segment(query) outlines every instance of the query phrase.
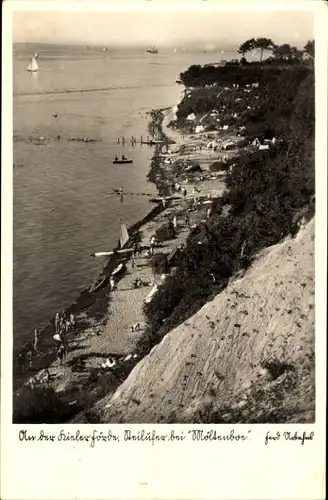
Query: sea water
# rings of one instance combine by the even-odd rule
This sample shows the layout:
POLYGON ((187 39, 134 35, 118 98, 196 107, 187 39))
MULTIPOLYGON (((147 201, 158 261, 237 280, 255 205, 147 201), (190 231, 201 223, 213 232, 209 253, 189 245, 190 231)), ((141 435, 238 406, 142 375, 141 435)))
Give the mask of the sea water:
POLYGON ((93 259, 90 254, 98 251, 111 250, 117 243, 121 224, 131 225, 147 214, 152 207, 148 197, 156 193, 156 187, 146 180, 153 149, 147 146, 131 145, 131 136, 147 138, 148 111, 155 107, 173 106, 180 97, 182 89, 175 82, 179 74, 191 64, 215 61, 215 54, 191 53, 174 53, 169 48, 156 54, 148 54, 142 49, 109 49, 61 46, 16 45, 13 51, 13 155, 15 167, 13 171, 13 301, 14 349, 18 349, 32 334, 33 329, 45 326, 51 317, 76 299, 80 291, 86 288, 103 267, 104 259, 93 259), (26 71, 29 59, 37 50, 39 71, 33 74, 26 71), (112 160, 116 154, 132 158, 133 164, 113 165, 112 160), (97 143, 68 141, 73 137, 97 139, 97 143), (123 201, 112 191, 121 187, 130 194, 123 197, 123 201), (29 139, 40 137, 44 139, 38 145, 29 139), (126 139, 124 146, 116 140, 123 135, 126 139))

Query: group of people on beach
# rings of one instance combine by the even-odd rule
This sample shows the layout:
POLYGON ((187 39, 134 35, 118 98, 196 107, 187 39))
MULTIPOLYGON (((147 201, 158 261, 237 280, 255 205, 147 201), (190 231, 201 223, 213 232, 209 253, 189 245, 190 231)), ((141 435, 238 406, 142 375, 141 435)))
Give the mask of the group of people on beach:
MULTIPOLYGON (((62 314, 56 313, 54 322, 55 326, 55 333, 53 337, 56 343, 57 357, 62 363, 67 353, 67 334, 75 327, 75 316, 71 312, 69 316, 64 312, 60 313, 62 314)), ((21 352, 18 357, 19 366, 21 370, 26 369, 26 361, 28 368, 31 368, 33 359, 37 355, 41 339, 41 333, 38 328, 34 328, 33 341, 29 343, 27 350, 21 352)))
POLYGON ((68 348, 67 334, 74 328, 75 324, 75 316, 72 311, 69 316, 64 312, 60 314, 57 312, 55 316, 55 333, 53 337, 56 343, 56 348, 57 356, 61 364, 66 359, 68 348))
POLYGON ((177 182, 172 182, 172 186, 171 184, 172 190, 178 191, 176 192, 181 192, 184 197, 186 197, 187 193, 187 189, 183 186, 182 186, 177 182))

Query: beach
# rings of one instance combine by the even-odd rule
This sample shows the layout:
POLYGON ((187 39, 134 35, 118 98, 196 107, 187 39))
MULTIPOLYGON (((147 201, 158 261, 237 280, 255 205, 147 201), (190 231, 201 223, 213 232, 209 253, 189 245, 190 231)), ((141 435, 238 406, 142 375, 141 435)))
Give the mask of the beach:
MULTIPOLYGON (((82 400, 88 395, 89 404, 110 391, 107 379, 111 379, 112 392, 144 354, 140 346, 146 325, 143 309, 144 301, 156 283, 161 284, 161 276, 156 276, 152 271, 149 260, 144 251, 141 256, 137 256, 135 260, 136 267, 132 268, 132 259, 126 258, 122 259, 127 268, 117 283, 114 291, 110 291, 109 285, 91 294, 87 290, 83 291, 76 303, 66 309, 67 314, 74 313, 76 322, 75 328, 68 336, 69 346, 66 363, 62 365, 56 358, 53 336, 55 332, 53 321, 42 333, 40 345, 41 352, 33 359, 31 368, 16 379, 30 385, 47 382, 59 393, 66 393, 65 399, 69 405, 79 407, 82 400), (108 358, 115 361, 116 366, 107 373, 101 368, 108 358), (133 281, 138 278, 148 284, 137 289, 133 288, 133 281), (138 331, 130 331, 133 324, 140 324, 138 331), (94 379, 90 385, 90 377, 94 379)), ((211 174, 206 168, 219 156, 205 149, 200 150, 199 146, 206 144, 203 138, 196 138, 189 134, 183 136, 168 127, 169 122, 174 118, 174 107, 160 111, 163 119, 160 125, 161 133, 172 141, 170 148, 176 150, 183 148, 177 159, 183 161, 191 157, 202 163, 202 177, 198 172, 189 174, 181 183, 181 188, 188 190, 185 196, 168 187, 174 179, 170 165, 164 163, 165 154, 161 156, 162 147, 157 147, 152 160, 159 161, 156 183, 159 193, 170 193, 174 199, 165 201, 165 208, 162 202, 157 202, 148 215, 129 229, 129 234, 137 234, 141 245, 147 248, 151 237, 158 229, 176 216, 177 227, 175 238, 167 241, 153 251, 168 254, 185 243, 191 228, 205 220, 209 198, 217 198, 224 190, 224 176, 211 174), (198 207, 196 211, 188 212, 197 195, 198 207), (185 220, 187 213, 190 221, 187 228, 185 220)), ((119 261, 114 255, 102 271, 109 276, 119 261)))

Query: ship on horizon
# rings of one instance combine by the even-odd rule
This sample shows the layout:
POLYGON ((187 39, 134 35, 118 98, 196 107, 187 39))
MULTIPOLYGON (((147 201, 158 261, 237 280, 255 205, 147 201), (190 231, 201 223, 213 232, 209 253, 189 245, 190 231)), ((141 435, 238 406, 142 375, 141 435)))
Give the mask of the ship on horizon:
POLYGON ((150 46, 146 51, 147 53, 151 53, 153 54, 158 53, 158 49, 154 46, 150 46))

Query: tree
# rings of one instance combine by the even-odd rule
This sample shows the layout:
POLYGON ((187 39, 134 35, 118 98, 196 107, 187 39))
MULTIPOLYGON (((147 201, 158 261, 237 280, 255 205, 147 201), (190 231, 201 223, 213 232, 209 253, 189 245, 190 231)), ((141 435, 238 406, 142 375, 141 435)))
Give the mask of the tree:
POLYGON ((260 49, 261 53, 260 59, 262 63, 263 54, 264 50, 270 50, 272 51, 274 49, 275 45, 271 39, 267 38, 258 38, 256 39, 252 38, 242 43, 238 50, 238 52, 244 56, 246 53, 251 51, 255 49, 260 49))
POLYGON ((284 44, 282 45, 278 45, 274 46, 273 51, 273 56, 278 59, 289 59, 292 55, 292 49, 290 45, 288 44, 284 44))
POLYGON ((256 46, 256 41, 253 37, 252 39, 250 39, 241 44, 241 45, 238 50, 238 53, 242 54, 243 58, 244 58, 245 54, 249 52, 255 48, 256 46))
POLYGON ((263 54, 264 50, 269 50, 273 51, 275 45, 272 40, 268 38, 261 37, 256 39, 255 47, 254 48, 260 49, 260 60, 262 63, 263 54))
POLYGON ((295 59, 301 60, 302 58, 302 50, 301 50, 296 47, 292 46, 291 49, 292 57, 295 59))
POLYGON ((313 58, 314 58, 315 50, 315 44, 314 40, 309 40, 304 47, 303 52, 309 55, 313 58))

